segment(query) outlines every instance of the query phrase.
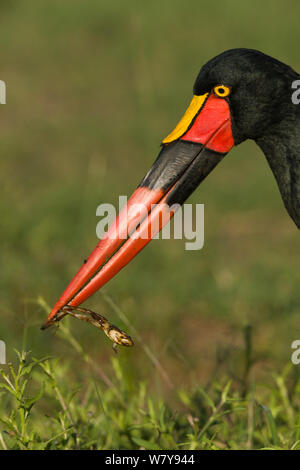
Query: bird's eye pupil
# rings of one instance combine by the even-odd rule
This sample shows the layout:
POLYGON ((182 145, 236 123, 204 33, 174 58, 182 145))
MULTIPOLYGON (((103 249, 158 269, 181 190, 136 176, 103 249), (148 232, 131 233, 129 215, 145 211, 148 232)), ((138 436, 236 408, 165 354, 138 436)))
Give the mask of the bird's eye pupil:
POLYGON ((215 94, 216 95, 220 97, 227 97, 230 93, 232 88, 224 85, 216 85, 213 90, 215 94))

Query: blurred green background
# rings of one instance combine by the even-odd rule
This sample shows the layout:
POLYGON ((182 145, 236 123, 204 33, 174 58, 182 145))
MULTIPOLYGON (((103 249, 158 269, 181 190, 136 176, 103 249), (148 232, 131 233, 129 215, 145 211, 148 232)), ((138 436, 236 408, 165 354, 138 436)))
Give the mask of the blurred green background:
MULTIPOLYGON (((70 372, 82 384, 91 379, 80 356, 52 329, 42 332, 38 329, 45 319, 45 313, 37 303, 38 296, 53 304, 96 243, 96 207, 103 202, 117 204, 119 195, 131 194, 157 155, 160 142, 174 127, 191 99, 193 82, 201 66, 212 57, 229 48, 246 47, 258 49, 283 61, 300 72, 299 30, 300 2, 262 2, 175 0, 145 2, 137 1, 0 0, 1 79, 7 83, 7 105, 1 106, 0 149, 1 206, 0 313, 0 338, 6 341, 8 360, 14 361, 14 348, 24 347, 38 357, 49 353, 77 365, 70 372)), ((172 395, 145 352, 143 344, 148 346, 175 386, 203 383, 213 374, 239 367, 243 351, 243 327, 252 325, 255 362, 254 373, 267 381, 270 368, 279 369, 290 360, 292 340, 299 338, 300 273, 299 234, 283 207, 277 187, 263 155, 253 142, 247 142, 233 150, 188 201, 205 204, 205 247, 200 251, 184 251, 184 240, 154 241, 103 290, 125 314, 141 337, 134 348, 120 351, 120 359, 135 383, 142 379, 172 395)), ((75 320, 67 320, 75 336, 109 378, 111 373, 111 343, 94 328, 75 320)), ((126 326, 100 291, 87 304, 136 337, 131 327, 126 326)))

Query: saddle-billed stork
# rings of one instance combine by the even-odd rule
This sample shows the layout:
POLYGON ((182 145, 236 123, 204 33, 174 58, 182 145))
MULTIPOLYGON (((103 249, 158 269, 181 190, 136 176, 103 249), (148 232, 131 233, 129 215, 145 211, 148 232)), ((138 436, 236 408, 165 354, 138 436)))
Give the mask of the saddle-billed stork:
POLYGON ((233 146, 241 143, 247 139, 253 139, 262 150, 276 179, 285 207, 299 229, 300 227, 300 106, 291 99, 300 76, 291 67, 259 51, 239 48, 226 51, 213 58, 202 67, 196 79, 193 90, 194 96, 186 112, 176 127, 162 142, 162 148, 155 162, 118 216, 82 266, 51 311, 43 328, 53 325, 57 313, 66 305, 78 306, 107 282, 141 250, 172 216, 174 212, 169 208, 175 204, 182 204, 204 179, 225 156, 233 146), (147 212, 141 211, 141 203, 147 212), (149 230, 149 226, 157 228, 149 230))

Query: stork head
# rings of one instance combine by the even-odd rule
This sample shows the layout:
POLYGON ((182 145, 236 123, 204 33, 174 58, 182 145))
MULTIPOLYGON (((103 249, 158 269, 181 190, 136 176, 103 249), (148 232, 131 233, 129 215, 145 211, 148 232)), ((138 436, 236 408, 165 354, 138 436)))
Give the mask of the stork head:
POLYGON ((295 111, 291 98, 293 92, 292 83, 300 77, 291 67, 267 55, 255 50, 247 49, 233 49, 224 52, 207 62, 201 69, 194 85, 194 94, 197 95, 209 92, 218 84, 224 84, 231 88, 228 97, 234 141, 236 145, 247 139, 255 140, 273 131, 276 126, 286 119, 287 115, 295 111))
POLYGON ((288 66, 258 51, 247 49, 235 49, 224 52, 212 59, 202 67, 194 85, 192 100, 186 112, 173 131, 163 139, 161 151, 154 163, 112 225, 82 266, 50 313, 44 327, 54 324, 57 312, 67 304, 77 306, 83 302, 110 279, 140 251, 172 216, 174 204, 182 204, 202 181, 224 157, 231 148, 249 138, 255 140, 265 153, 278 183, 286 208, 296 223, 300 228, 300 165, 298 155, 300 156, 300 107, 295 106, 292 101, 292 83, 300 77, 288 66), (156 204, 155 209, 151 210, 152 204, 156 204))

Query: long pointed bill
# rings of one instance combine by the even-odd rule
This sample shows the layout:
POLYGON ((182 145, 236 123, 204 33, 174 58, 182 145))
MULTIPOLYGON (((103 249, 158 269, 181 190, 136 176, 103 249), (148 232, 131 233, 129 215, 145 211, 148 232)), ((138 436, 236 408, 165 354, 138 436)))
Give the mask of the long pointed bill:
POLYGON ((82 303, 118 273, 126 264, 140 252, 172 217, 177 206, 183 203, 200 183, 222 159, 227 152, 233 147, 234 143, 232 135, 229 106, 226 99, 219 98, 212 93, 194 97, 184 116, 171 134, 164 139, 162 148, 155 162, 149 171, 118 216, 82 266, 51 311, 43 327, 46 328, 55 323, 57 314, 65 305, 78 306, 82 303))

